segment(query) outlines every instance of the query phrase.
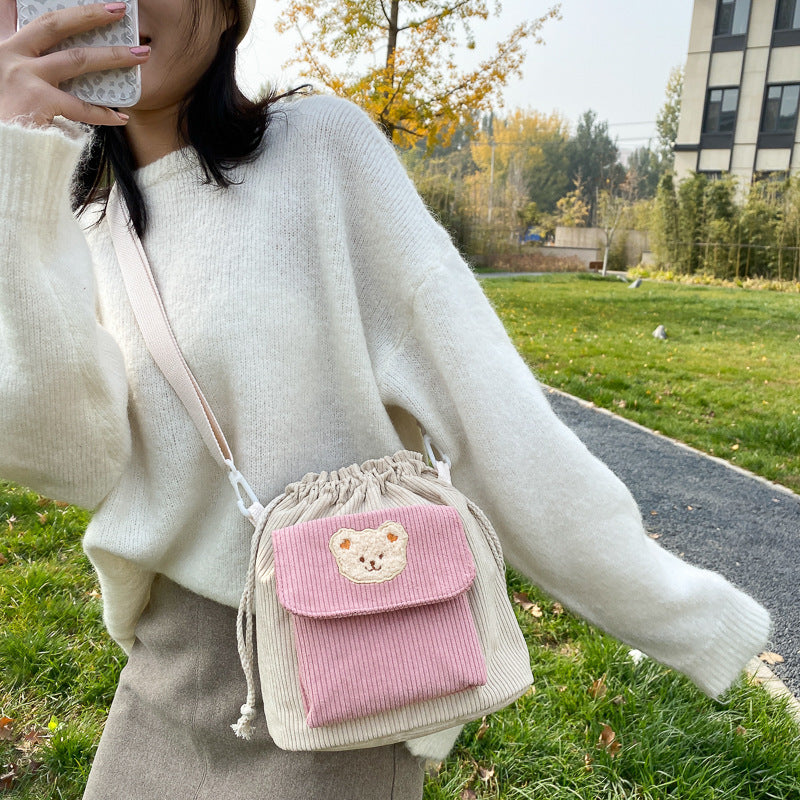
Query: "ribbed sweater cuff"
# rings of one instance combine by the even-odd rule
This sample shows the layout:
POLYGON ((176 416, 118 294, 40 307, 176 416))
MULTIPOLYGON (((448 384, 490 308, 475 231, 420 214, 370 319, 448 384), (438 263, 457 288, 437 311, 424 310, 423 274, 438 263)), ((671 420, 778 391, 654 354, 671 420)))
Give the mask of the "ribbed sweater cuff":
POLYGON ((90 136, 87 127, 64 119, 47 128, 36 128, 21 122, 0 122, 0 192, 3 198, 0 217, 33 219, 50 218, 69 198, 69 184, 82 151, 90 136))
POLYGON ((700 688, 712 698, 717 698, 734 683, 750 659, 756 654, 763 650, 771 634, 772 624, 768 611, 750 596, 736 590, 736 594, 725 609, 716 632, 703 652, 686 670, 700 688))

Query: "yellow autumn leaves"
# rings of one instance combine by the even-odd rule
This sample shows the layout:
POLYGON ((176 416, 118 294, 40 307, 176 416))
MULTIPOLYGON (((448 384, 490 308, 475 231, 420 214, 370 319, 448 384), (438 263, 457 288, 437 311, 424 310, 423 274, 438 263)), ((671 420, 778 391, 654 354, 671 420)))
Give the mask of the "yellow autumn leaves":
POLYGON ((303 65, 303 74, 341 96, 354 100, 372 115, 397 144, 408 147, 426 139, 431 146, 436 140, 446 145, 465 112, 477 115, 499 103, 502 89, 512 76, 520 76, 527 42, 541 42, 540 32, 546 21, 559 17, 559 6, 519 24, 491 50, 491 54, 474 68, 460 68, 457 56, 459 47, 473 48, 476 40, 471 26, 499 13, 499 8, 491 13, 486 0, 331 0, 287 0, 276 27, 280 32, 299 31, 302 37, 295 56, 289 63, 303 65))

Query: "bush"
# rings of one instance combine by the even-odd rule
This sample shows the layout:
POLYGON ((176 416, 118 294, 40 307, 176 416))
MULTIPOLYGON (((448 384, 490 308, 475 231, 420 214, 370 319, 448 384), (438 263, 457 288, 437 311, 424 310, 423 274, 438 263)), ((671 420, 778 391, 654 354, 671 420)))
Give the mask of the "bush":
POLYGON ((753 182, 744 200, 737 200, 737 181, 732 175, 710 181, 704 174, 693 173, 676 188, 673 174, 665 174, 660 181, 651 220, 653 249, 659 268, 684 275, 705 274, 721 280, 744 280, 755 278, 795 281, 800 280, 800 176, 793 176, 781 182, 766 180, 753 182))

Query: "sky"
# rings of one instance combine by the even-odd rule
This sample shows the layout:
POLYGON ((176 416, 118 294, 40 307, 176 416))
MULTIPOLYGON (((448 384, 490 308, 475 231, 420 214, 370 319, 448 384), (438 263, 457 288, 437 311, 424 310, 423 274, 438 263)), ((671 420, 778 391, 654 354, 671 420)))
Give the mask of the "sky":
MULTIPOLYGON (((623 153, 656 138, 655 119, 662 104, 670 69, 684 63, 687 53, 693 1, 673 0, 666 4, 641 0, 561 0, 561 20, 549 20, 540 32, 546 43, 528 45, 523 79, 513 79, 504 92, 505 108, 530 108, 547 113, 558 111, 573 127, 581 114, 590 108, 609 124, 609 131, 623 153)), ((251 29, 239 49, 239 77, 245 91, 253 95, 264 81, 288 87, 300 83, 298 67, 282 68, 294 52, 298 34, 277 34, 273 25, 287 0, 258 0, 251 29)), ((555 3, 541 0, 504 0, 500 17, 473 25, 478 47, 472 53, 464 49, 460 58, 465 67, 490 54, 492 46, 524 19, 541 15, 555 3)))

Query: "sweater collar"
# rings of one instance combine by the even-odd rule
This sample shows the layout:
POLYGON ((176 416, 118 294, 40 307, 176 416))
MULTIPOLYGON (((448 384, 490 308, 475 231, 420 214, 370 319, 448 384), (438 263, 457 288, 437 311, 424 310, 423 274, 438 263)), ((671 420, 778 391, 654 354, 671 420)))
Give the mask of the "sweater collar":
POLYGON ((191 175, 199 168, 199 159, 193 146, 189 145, 170 152, 149 164, 135 170, 133 174, 140 189, 144 190, 180 174, 191 175))

